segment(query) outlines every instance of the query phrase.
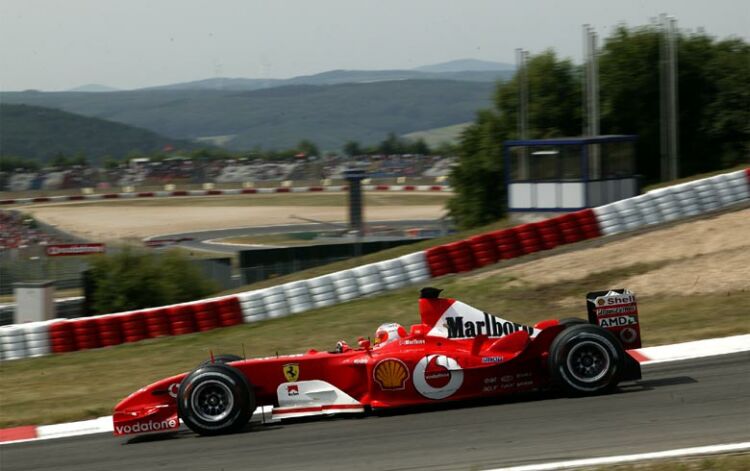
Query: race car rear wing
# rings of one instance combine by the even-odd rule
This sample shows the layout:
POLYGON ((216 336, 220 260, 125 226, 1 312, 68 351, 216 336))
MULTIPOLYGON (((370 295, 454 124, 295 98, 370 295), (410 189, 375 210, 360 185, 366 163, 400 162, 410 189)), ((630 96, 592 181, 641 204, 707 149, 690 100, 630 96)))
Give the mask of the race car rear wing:
POLYGON ((634 294, 626 289, 611 289, 613 290, 591 292, 586 295, 588 318, 589 322, 608 330, 617 336, 625 349, 636 349, 641 348, 641 339, 636 299, 634 294))

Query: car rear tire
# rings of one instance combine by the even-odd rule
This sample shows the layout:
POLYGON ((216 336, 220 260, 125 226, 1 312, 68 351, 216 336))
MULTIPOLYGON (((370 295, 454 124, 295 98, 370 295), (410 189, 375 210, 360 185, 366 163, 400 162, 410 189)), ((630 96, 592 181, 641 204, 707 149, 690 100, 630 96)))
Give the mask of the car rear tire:
POLYGON ((568 317, 570 318, 565 318, 561 319, 558 321, 560 325, 562 325, 567 328, 573 326, 573 325, 588 324, 586 320, 574 317, 568 317))
POLYGON ((625 352, 617 339, 611 333, 600 327, 589 324, 580 324, 570 326, 560 333, 553 341, 550 347, 549 365, 552 382, 566 393, 572 395, 582 395, 599 394, 611 391, 617 386, 623 373, 625 352))
POLYGON ((177 396, 179 416, 191 430, 201 435, 215 435, 231 433, 239 430, 249 421, 256 406, 255 396, 250 383, 240 371, 228 365, 215 363, 209 365, 201 366, 192 372, 181 382, 177 396))
POLYGON ((233 354, 220 354, 215 356, 212 363, 211 359, 206 360, 199 365, 201 367, 213 364, 224 364, 236 361, 243 360, 243 358, 233 354))

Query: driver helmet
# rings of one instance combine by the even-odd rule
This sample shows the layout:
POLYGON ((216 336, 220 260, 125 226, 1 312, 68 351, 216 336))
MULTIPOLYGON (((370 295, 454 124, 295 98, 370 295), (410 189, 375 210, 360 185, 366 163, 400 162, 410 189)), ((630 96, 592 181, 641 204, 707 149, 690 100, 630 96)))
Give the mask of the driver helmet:
POLYGON ((398 340, 407 336, 407 332, 404 327, 397 323, 385 323, 378 327, 375 334, 375 347, 381 347, 398 340))

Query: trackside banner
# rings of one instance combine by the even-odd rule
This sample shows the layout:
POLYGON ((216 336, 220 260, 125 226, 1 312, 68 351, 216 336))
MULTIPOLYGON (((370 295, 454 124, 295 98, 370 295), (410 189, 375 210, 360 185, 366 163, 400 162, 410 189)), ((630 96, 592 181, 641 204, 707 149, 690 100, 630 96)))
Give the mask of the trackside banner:
POLYGON ((50 245, 46 247, 46 256, 76 256, 98 254, 102 254, 106 252, 105 244, 101 243, 89 243, 85 244, 62 244, 50 245))

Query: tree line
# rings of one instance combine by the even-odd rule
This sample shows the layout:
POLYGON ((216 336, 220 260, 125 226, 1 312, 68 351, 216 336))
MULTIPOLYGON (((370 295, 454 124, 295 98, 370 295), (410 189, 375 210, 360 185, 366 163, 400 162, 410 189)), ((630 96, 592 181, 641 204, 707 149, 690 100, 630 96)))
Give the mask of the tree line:
MULTIPOLYGON (((750 44, 738 38, 718 40, 702 32, 693 33, 681 32, 678 37, 679 163, 681 177, 750 162, 750 44)), ((599 55, 601 134, 637 134, 636 170, 646 184, 660 180, 660 99, 659 54, 661 34, 657 26, 629 28, 621 25, 606 39, 599 55)), ((510 81, 498 84, 493 99, 494 108, 479 111, 473 124, 464 131, 458 149, 459 160, 450 179, 457 195, 449 202, 450 212, 461 228, 474 227, 502 218, 506 210, 502 145, 504 141, 518 138, 517 125, 519 110, 519 77, 517 73, 510 81)), ((528 116, 529 138, 543 138, 579 136, 583 127, 583 67, 558 57, 552 49, 530 57, 527 66, 529 101, 528 116)))

